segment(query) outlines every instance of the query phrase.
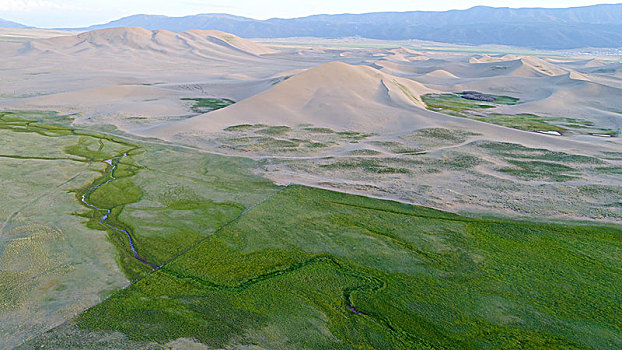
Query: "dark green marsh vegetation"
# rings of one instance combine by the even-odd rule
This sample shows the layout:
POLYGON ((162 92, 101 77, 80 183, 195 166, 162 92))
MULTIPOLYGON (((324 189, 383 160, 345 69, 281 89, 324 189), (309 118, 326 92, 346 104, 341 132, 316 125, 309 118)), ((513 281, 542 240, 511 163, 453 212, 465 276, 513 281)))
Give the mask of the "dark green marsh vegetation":
POLYGON ((227 107, 235 103, 233 100, 225 98, 182 98, 181 101, 192 101, 195 103, 191 106, 191 110, 196 113, 206 113, 227 107))

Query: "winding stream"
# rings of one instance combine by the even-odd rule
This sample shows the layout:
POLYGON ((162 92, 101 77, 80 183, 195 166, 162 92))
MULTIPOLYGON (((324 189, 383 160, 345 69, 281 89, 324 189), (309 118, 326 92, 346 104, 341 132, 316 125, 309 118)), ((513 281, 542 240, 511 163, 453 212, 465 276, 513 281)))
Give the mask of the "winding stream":
POLYGON ((106 221, 111 213, 111 209, 106 209, 100 208, 91 203, 88 202, 86 198, 99 188, 117 179, 114 176, 114 172, 117 167, 118 161, 128 155, 126 153, 121 156, 103 161, 111 166, 109 174, 109 179, 105 182, 95 186, 82 195, 82 201, 85 205, 98 211, 105 212, 99 222, 103 225, 108 227, 116 231, 124 233, 127 237, 133 254, 136 259, 141 262, 158 270, 160 267, 141 258, 135 247, 133 239, 128 231, 110 224, 106 222, 106 221))

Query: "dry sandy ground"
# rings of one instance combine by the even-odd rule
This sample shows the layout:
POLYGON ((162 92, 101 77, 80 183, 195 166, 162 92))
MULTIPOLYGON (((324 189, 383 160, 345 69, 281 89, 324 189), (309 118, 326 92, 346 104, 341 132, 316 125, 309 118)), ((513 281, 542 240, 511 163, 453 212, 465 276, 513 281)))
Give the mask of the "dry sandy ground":
POLYGON ((572 189, 592 185, 621 186, 622 177, 585 172, 572 183, 512 177, 496 170, 508 164, 502 156, 485 156, 469 143, 477 141, 504 142, 603 159, 603 166, 617 167, 622 146, 619 137, 601 137, 570 133, 560 137, 518 130, 427 110, 420 95, 472 90, 521 98, 519 105, 497 107, 494 112, 510 114, 531 113, 546 117, 575 118, 593 123, 595 127, 615 131, 622 129, 622 65, 617 57, 570 57, 544 52, 541 57, 520 55, 518 50, 501 54, 474 54, 477 48, 431 46, 392 47, 375 41, 345 40, 324 45, 317 39, 291 45, 284 41, 270 47, 217 31, 195 31, 175 33, 126 27, 78 34, 19 30, 21 38, 39 37, 34 41, 15 42, 16 32, 0 31, 0 75, 0 109, 43 109, 76 114, 76 125, 104 126, 111 125, 127 135, 153 137, 214 152, 270 159, 267 175, 281 183, 304 183, 461 211, 485 211, 499 214, 590 219, 621 222, 622 208, 615 191, 605 200, 589 198, 574 207, 572 189), (377 144, 407 144, 403 138, 420 129, 443 129, 464 131, 475 135, 459 145, 439 144, 426 150, 427 156, 442 158, 455 153, 467 153, 489 161, 492 165, 422 176, 411 168, 410 175, 398 176, 339 171, 319 172, 307 163, 328 157, 337 159, 364 156, 383 161, 388 156, 408 163, 407 156, 382 149, 377 144), (262 139, 256 135, 233 135, 222 130, 241 123, 291 127, 291 132, 262 139), (200 97, 228 98, 239 102, 227 108, 201 115, 191 112, 192 102, 181 99, 200 97), (279 141, 319 146, 320 135, 304 131, 310 128, 329 128, 335 132, 359 132, 361 137, 324 139, 325 144, 315 148, 302 146, 279 149, 279 141), (543 210, 528 194, 532 186, 543 186, 561 202, 554 209, 543 210), (608 204, 606 215, 589 214, 608 204), (245 145, 236 137, 264 144, 245 145), (520 209, 505 203, 523 203, 520 209), (412 190, 424 185, 426 192, 412 190))

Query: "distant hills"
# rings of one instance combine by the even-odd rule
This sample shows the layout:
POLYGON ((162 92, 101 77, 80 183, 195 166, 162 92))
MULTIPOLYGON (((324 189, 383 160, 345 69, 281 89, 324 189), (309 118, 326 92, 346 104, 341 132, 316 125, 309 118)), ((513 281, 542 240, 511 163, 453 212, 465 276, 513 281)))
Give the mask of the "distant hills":
POLYGON ((247 38, 312 37, 334 38, 356 36, 375 39, 394 40, 416 39, 459 44, 497 44, 547 49, 566 49, 586 47, 600 47, 613 48, 622 47, 622 4, 556 9, 528 8, 515 9, 507 8, 477 7, 466 10, 457 10, 441 12, 384 12, 355 15, 318 15, 300 18, 259 20, 222 14, 206 14, 182 17, 139 15, 124 18, 105 24, 87 28, 96 29, 120 26, 137 26, 149 29, 163 29, 180 32, 192 29, 217 29, 247 38))
POLYGON ((317 15, 301 18, 260 20, 224 14, 204 14, 181 17, 172 17, 153 15, 136 15, 82 29, 89 30, 117 27, 140 27, 152 30, 161 29, 178 32, 194 29, 220 30, 248 38, 316 37, 330 38, 355 37, 389 40, 403 40, 414 39, 459 44, 494 44, 546 49, 569 49, 587 47, 622 48, 622 4, 612 4, 558 9, 530 8, 497 8, 480 6, 465 10, 456 10, 441 12, 415 11, 409 12, 384 12, 361 14, 317 15))
POLYGON ((28 28, 28 26, 18 23, 6 20, 4 20, 0 18, 0 28, 28 28))

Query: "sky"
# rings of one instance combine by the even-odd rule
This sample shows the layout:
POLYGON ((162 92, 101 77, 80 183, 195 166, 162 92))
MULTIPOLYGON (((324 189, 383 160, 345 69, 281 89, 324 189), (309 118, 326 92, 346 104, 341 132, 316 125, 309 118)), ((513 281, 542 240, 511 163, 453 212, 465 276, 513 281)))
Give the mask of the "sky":
POLYGON ((180 16, 204 13, 226 13, 259 19, 264 19, 277 17, 284 18, 300 17, 315 14, 356 13, 388 11, 438 10, 465 9, 479 5, 502 7, 568 7, 590 5, 602 3, 612 3, 605 0, 502 0, 447 0, 425 1, 403 0, 230 0, 112 0, 0 0, 0 18, 36 27, 51 28, 83 27, 106 22, 134 14, 156 14, 172 16, 180 16))

